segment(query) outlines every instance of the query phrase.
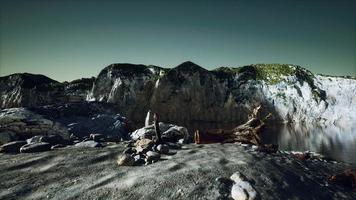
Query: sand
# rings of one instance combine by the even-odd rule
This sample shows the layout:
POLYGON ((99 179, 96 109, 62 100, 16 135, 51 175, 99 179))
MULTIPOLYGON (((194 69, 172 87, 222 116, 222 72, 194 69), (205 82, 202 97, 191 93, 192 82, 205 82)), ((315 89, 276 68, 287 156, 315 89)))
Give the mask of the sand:
POLYGON ((270 155, 254 151, 253 148, 235 144, 217 144, 199 145, 191 144, 185 145, 173 155, 165 155, 159 162, 146 166, 118 166, 116 162, 117 158, 125 148, 123 143, 111 144, 103 148, 81 148, 72 146, 61 149, 40 153, 19 154, 15 155, 0 154, 0 199, 151 199, 224 199, 225 195, 230 195, 227 199, 231 198, 231 184, 219 185, 221 179, 228 179, 233 174, 237 172, 243 176, 257 194, 255 199, 355 199, 356 192, 327 182, 327 175, 343 171, 348 168, 356 168, 353 165, 331 161, 313 160, 302 161, 284 152, 270 155))

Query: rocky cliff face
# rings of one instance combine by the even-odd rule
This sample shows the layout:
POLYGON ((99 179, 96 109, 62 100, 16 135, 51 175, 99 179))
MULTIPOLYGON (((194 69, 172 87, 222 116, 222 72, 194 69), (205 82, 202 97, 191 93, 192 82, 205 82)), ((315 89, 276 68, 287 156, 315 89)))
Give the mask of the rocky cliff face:
POLYGON ((26 73, 20 74, 14 74, 4 77, 0 77, 0 108, 25 107, 29 107, 52 104, 58 103, 73 102, 77 102, 84 101, 89 90, 91 89, 94 78, 86 79, 81 79, 69 82, 60 83, 45 76, 26 73))
POLYGON ((245 121, 248 115, 255 106, 262 104, 264 109, 262 115, 268 112, 273 112, 273 120, 280 122, 289 122, 310 124, 335 125, 346 127, 356 127, 356 80, 349 78, 334 77, 315 75, 301 67, 293 65, 269 64, 260 64, 234 68, 223 67, 209 71, 191 62, 185 62, 174 68, 168 69, 155 66, 151 66, 128 64, 113 64, 103 69, 95 79, 83 79, 71 82, 60 83, 40 75, 17 74, 0 78, 0 83, 1 104, 2 108, 51 104, 58 102, 85 101, 97 101, 115 104, 119 112, 132 121, 142 125, 146 114, 148 110, 159 113, 161 121, 169 122, 192 127, 195 123, 200 126, 204 124, 211 128, 224 127, 232 127, 245 121))
POLYGON ((281 122, 290 122, 312 124, 337 124, 345 126, 354 125, 356 117, 356 80, 348 78, 340 78, 315 75, 301 67, 292 65, 268 64, 260 64, 235 68, 228 68, 224 67, 209 71, 191 62, 186 62, 172 69, 165 69, 150 66, 119 64, 111 65, 103 70, 96 79, 89 100, 104 101, 119 104, 123 113, 134 121, 143 121, 148 110, 159 113, 162 120, 190 126, 195 123, 202 124, 216 124, 224 126, 233 126, 246 120, 247 116, 256 105, 262 104, 264 108, 264 113, 270 112, 274 114, 274 120, 281 122), (340 110, 345 111, 341 115, 340 110))

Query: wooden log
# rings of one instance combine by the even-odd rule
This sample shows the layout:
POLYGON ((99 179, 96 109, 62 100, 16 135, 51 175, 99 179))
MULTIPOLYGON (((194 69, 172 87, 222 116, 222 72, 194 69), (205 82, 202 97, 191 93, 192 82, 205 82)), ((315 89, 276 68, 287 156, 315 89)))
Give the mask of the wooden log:
MULTIPOLYGON (((215 129, 209 130, 204 132, 197 130, 194 135, 195 143, 197 144, 220 143, 232 143, 239 142, 249 144, 260 145, 261 143, 259 135, 262 129, 265 125, 264 121, 257 118, 257 115, 261 107, 262 106, 258 106, 258 107, 254 109, 252 114, 250 116, 249 120, 245 123, 234 128, 230 130, 219 129, 215 129)), ((269 118, 272 114, 268 114, 264 119, 264 120, 269 118)))
POLYGON ((158 144, 162 143, 161 142, 161 133, 159 127, 159 117, 157 113, 154 113, 154 127, 156 135, 156 139, 155 143, 158 144))

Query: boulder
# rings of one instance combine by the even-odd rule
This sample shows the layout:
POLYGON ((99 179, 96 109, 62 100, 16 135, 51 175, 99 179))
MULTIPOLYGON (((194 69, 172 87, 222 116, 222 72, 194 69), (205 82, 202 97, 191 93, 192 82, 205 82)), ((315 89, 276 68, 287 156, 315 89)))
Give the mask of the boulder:
POLYGON ((5 131, 0 131, 0 144, 4 144, 9 143, 9 142, 18 140, 19 138, 17 134, 15 132, 7 130, 3 130, 5 131))
POLYGON ((104 146, 100 143, 90 140, 81 142, 75 144, 76 147, 100 147, 104 146))
POLYGON ((237 172, 230 177, 230 178, 234 183, 231 190, 231 197, 235 200, 252 200, 256 199, 257 196, 257 192, 241 173, 237 172))
MULTIPOLYGON (((176 142, 180 139, 184 139, 189 140, 190 138, 188 131, 185 127, 183 127, 171 124, 168 124, 160 122, 159 125, 160 130, 162 135, 162 141, 169 142, 176 142)), ((143 138, 154 139, 152 138, 156 135, 153 124, 149 126, 138 129, 131 133, 130 137, 134 140, 143 139, 143 138)))
POLYGON ((135 160, 131 155, 127 154, 122 154, 124 155, 120 155, 118 158, 117 162, 119 166, 133 166, 135 164, 135 160))
POLYGON ((156 151, 162 154, 168 154, 169 152, 169 146, 165 144, 159 144, 156 149, 158 150, 156 151))
POLYGON ((118 114, 97 114, 90 118, 78 118, 76 122, 73 122, 67 125, 69 132, 80 138, 85 136, 89 136, 89 133, 94 133, 98 138, 105 138, 109 137, 118 140, 122 138, 127 140, 128 134, 128 124, 126 118, 125 118, 118 114))
POLYGON ((25 141, 12 141, 14 142, 10 142, 5 144, 0 147, 0 152, 9 153, 18 153, 20 152, 20 148, 28 143, 25 141))
POLYGON ((28 144, 37 143, 39 143, 42 137, 41 135, 38 135, 34 136, 26 140, 28 144))
POLYGON ((158 161, 160 159, 161 155, 159 153, 152 151, 148 151, 146 154, 146 162, 150 163, 151 162, 158 161))
POLYGON ((66 143, 64 139, 59 135, 46 135, 48 136, 43 136, 40 138, 40 142, 46 142, 51 144, 52 146, 58 144, 64 144, 66 143))
POLYGON ((135 149, 137 153, 141 153, 142 152, 144 153, 148 151, 152 148, 154 144, 153 140, 149 139, 141 139, 136 141, 135 146, 136 148, 135 149))
POLYGON ((145 163, 145 161, 143 157, 139 154, 138 154, 134 156, 135 161, 135 165, 141 165, 145 163))
POLYGON ((43 142, 39 142, 41 143, 35 143, 27 144, 21 147, 20 150, 21 153, 31 153, 47 151, 51 150, 51 144, 49 143, 43 142))
POLYGON ((51 120, 33 111, 28 108, 11 108, 9 109, 4 109, 0 111, 0 126, 3 131, 10 131, 15 133, 20 138, 29 138, 38 135, 46 135, 50 133, 60 135, 64 138, 68 138, 69 136, 67 129, 63 125, 59 123, 55 123, 51 120))

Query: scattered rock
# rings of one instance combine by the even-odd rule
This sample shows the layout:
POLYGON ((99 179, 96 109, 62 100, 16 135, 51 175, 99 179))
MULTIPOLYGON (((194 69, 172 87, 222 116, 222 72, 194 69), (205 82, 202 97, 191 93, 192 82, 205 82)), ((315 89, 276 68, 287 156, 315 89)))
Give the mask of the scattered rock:
POLYGON ((135 161, 135 165, 141 165, 145 163, 144 159, 143 158, 140 154, 138 154, 134 156, 135 161))
POLYGON ((40 142, 46 142, 51 144, 52 145, 60 144, 64 144, 65 142, 63 138, 59 135, 46 135, 48 136, 44 136, 40 137, 40 142))
POLYGON ((266 153, 270 154, 272 153, 276 153, 278 150, 278 145, 274 144, 265 144, 263 145, 259 145, 257 149, 257 151, 266 153))
POLYGON ((58 144, 54 145, 50 148, 52 149, 56 149, 65 147, 66 145, 61 144, 58 144))
POLYGON ((298 158, 298 159, 304 161, 302 160, 307 160, 311 158, 311 156, 309 152, 302 152, 300 153, 294 153, 293 155, 298 158))
POLYGON ((15 132, 7 130, 3 131, 1 131, 0 134, 0 144, 4 144, 9 143, 9 142, 18 140, 19 138, 15 132))
POLYGON ((122 154, 124 155, 120 155, 118 158, 117 162, 119 166, 133 166, 135 164, 135 160, 131 155, 127 154, 122 154))
POLYGON ((128 122, 125 118, 118 114, 97 114, 90 118, 78 119, 76 123, 72 123, 67 125, 69 132, 79 137, 88 136, 88 132, 89 133, 101 134, 102 136, 96 135, 99 137, 105 138, 111 136, 109 137, 121 139, 121 138, 128 139, 128 122))
POLYGON ((122 152, 125 154, 131 154, 136 153, 136 150, 131 147, 127 148, 122 152))
POLYGON ((223 177, 219 177, 214 180, 217 182, 217 186, 220 196, 219 200, 220 199, 229 199, 230 194, 231 192, 232 186, 234 182, 231 179, 223 177))
POLYGON ((177 141, 179 142, 177 143, 182 145, 186 143, 185 139, 180 139, 177 141))
POLYGON ((153 147, 154 143, 151 139, 139 139, 141 140, 137 140, 135 144, 137 154, 138 153, 142 153, 140 152, 144 153, 148 151, 153 147))
MULTIPOLYGON (((162 134, 162 141, 165 142, 176 142, 180 139, 183 139, 188 140, 190 137, 187 129, 184 127, 179 126, 171 124, 168 124, 160 122, 159 125, 160 130, 162 134)), ((155 132, 154 127, 155 126, 151 125, 136 130, 130 135, 133 140, 144 139, 144 138, 153 139, 156 133, 155 132)))
POLYGON ((41 139, 42 136, 40 135, 36 135, 38 136, 34 136, 26 140, 28 144, 37 143, 39 143, 41 139))
POLYGON ((100 147, 104 146, 100 143, 90 140, 81 142, 75 144, 76 147, 100 147))
POLYGON ((130 141, 129 140, 125 146, 126 147, 134 147, 135 146, 135 142, 131 140, 130 141))
POLYGON ((329 178, 327 179, 331 182, 335 183, 344 187, 349 188, 356 189, 356 171, 354 170, 348 169, 341 173, 327 177, 329 178))
POLYGON ((256 198, 257 194, 257 193, 250 183, 247 181, 245 177, 243 177, 241 173, 237 172, 230 177, 230 179, 235 182, 234 183, 231 190, 231 195, 234 200, 252 200, 256 198))
POLYGON ((32 137, 36 135, 45 135, 49 133, 61 135, 64 138, 68 139, 69 135, 66 127, 60 124, 61 123, 56 123, 33 111, 29 108, 11 108, 7 109, 0 110, 0 127, 4 130, 14 132, 20 138, 28 138, 32 137))
POLYGON ((95 140, 93 141, 99 142, 103 141, 105 138, 105 136, 101 134, 90 134, 90 139, 95 140))
POLYGON ((28 143, 25 141, 12 141, 14 142, 10 142, 5 144, 0 147, 0 152, 9 153, 18 153, 20 152, 20 148, 28 143))
POLYGON ((158 152, 162 154, 168 154, 169 153, 169 149, 168 145, 164 144, 159 144, 156 149, 157 149, 158 152))
POLYGON ((41 143, 33 143, 27 144, 21 147, 20 150, 21 153, 29 153, 40 152, 47 151, 51 149, 51 145, 49 143, 43 142, 39 142, 41 143))
POLYGON ((146 162, 154 162, 159 160, 161 156, 159 153, 152 151, 148 151, 146 154, 146 162))

